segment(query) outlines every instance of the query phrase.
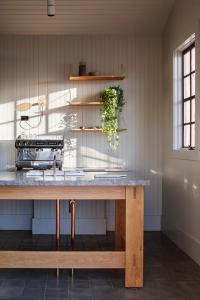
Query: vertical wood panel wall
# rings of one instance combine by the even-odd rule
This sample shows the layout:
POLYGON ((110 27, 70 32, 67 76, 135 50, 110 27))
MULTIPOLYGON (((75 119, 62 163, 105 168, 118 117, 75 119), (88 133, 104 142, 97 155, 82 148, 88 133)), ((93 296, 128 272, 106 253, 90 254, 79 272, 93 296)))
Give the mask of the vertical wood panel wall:
MULTIPOLYGON (((161 148, 162 128, 161 116, 162 110, 161 41, 160 37, 139 37, 101 36, 97 37, 86 36, 0 36, 0 168, 5 169, 14 165, 15 157, 14 141, 16 136, 24 132, 31 134, 65 134, 65 155, 64 166, 69 167, 117 167, 121 166, 135 170, 145 177, 151 179, 151 186, 146 188, 145 211, 145 217, 146 229, 155 230, 160 228, 162 165, 161 148), (127 131, 120 134, 120 146, 116 152, 112 152, 109 148, 104 137, 98 133, 73 133, 69 132, 69 126, 87 126, 100 125, 100 113, 99 108, 82 108, 68 107, 66 103, 74 99, 97 97, 104 87, 119 84, 124 88, 126 104, 120 120, 121 127, 127 127, 127 131), (36 102, 39 97, 45 98, 48 102, 43 119, 38 128, 26 131, 19 127, 20 113, 15 110, 17 104, 25 102, 36 102), (120 73, 120 64, 123 64, 126 77, 125 81, 115 82, 71 82, 67 79, 70 73, 77 74, 79 61, 85 61, 87 65, 87 71, 95 71, 104 74, 120 73)), ((30 228, 30 221, 33 217, 33 224, 36 233, 40 230, 51 232, 54 227, 54 203, 50 202, 44 207, 42 201, 34 204, 34 210, 32 202, 22 203, 17 202, 0 202, 0 229, 5 227, 4 219, 11 220, 6 223, 9 228, 15 228, 17 222, 22 222, 21 227, 30 228), (17 215, 21 215, 17 220, 12 218, 17 215)), ((87 204, 83 203, 78 205, 78 220, 80 227, 88 231, 88 224, 96 224, 100 233, 107 227, 113 229, 114 204, 107 207, 105 203, 87 204)), ((22 114, 29 115, 33 126, 38 122, 37 111, 36 107, 22 114)), ((67 206, 63 202, 62 209, 63 226, 66 226, 68 215, 67 206)))

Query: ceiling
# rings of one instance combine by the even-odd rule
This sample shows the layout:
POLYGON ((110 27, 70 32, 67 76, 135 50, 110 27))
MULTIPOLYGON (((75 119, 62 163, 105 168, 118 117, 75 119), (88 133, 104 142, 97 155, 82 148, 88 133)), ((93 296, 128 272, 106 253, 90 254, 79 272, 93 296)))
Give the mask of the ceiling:
POLYGON ((53 17, 47 17, 47 0, 0 0, 0 34, 131 34, 160 34, 163 30, 175 0, 55 0, 56 4, 56 15, 53 17))

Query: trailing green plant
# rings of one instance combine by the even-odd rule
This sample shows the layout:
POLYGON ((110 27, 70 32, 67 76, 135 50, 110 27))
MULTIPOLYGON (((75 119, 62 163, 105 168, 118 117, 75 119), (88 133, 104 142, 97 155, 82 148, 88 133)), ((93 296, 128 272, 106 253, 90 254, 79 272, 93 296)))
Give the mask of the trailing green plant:
POLYGON ((106 88, 101 94, 101 98, 103 102, 103 107, 102 111, 101 120, 102 132, 107 136, 107 140, 111 148, 115 151, 119 144, 119 136, 117 131, 119 123, 118 118, 123 106, 125 102, 124 101, 123 89, 119 86, 113 86, 106 88))

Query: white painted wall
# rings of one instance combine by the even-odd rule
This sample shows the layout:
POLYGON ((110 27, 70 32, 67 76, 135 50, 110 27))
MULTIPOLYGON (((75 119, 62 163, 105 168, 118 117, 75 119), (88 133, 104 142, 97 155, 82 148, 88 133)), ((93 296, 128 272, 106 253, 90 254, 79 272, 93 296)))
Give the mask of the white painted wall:
MULTIPOLYGON (((22 132, 18 121, 20 114, 15 112, 16 104, 28 101, 32 102, 40 96, 46 97, 48 104, 42 124, 37 130, 30 130, 29 133, 46 134, 55 134, 64 133, 67 141, 71 141, 71 148, 66 141, 65 154, 65 166, 80 167, 109 167, 122 166, 138 171, 142 177, 151 179, 151 186, 146 188, 145 207, 145 225, 147 230, 160 230, 162 186, 161 170, 162 166, 162 145, 161 141, 162 133, 162 78, 161 37, 139 37, 101 36, 97 37, 87 36, 0 36, 0 43, 0 168, 4 169, 13 164, 15 159, 14 142, 15 137, 22 132), (98 108, 68 108, 65 103, 73 98, 96 97, 105 86, 120 84, 124 89, 126 104, 121 120, 121 126, 126 127, 128 131, 120 134, 121 143, 116 153, 110 151, 103 136, 97 133, 70 133, 66 128, 66 124, 60 121, 69 119, 69 114, 74 115, 78 126, 83 125, 99 125, 100 117, 98 108), (121 82, 71 82, 67 80, 72 65, 72 72, 76 74, 78 70, 78 64, 81 59, 87 62, 88 71, 94 70, 104 74, 119 73, 121 64, 124 65, 125 80, 121 82)), ((55 216, 54 203, 50 202, 44 206, 43 202, 34 203, 34 211, 31 203, 27 204, 16 202, 0 202, 0 229, 5 225, 2 217, 7 218, 7 228, 15 228, 17 222, 13 222, 11 215, 20 215, 22 223, 21 227, 29 228, 33 217, 33 232, 53 232, 55 225, 55 216)), ((105 228, 114 229, 114 205, 110 204, 106 208, 105 202, 100 203, 78 204, 78 232, 89 232, 89 228, 94 228, 95 232, 105 232, 105 228)), ((69 215, 66 204, 63 203, 61 216, 64 228, 66 229, 69 215)), ((28 113, 34 116, 34 109, 28 113)))
POLYGON ((164 35, 164 126, 164 133, 163 137, 164 147, 164 165, 163 188, 163 226, 169 237, 173 240, 188 254, 200 264, 200 179, 199 140, 199 134, 200 116, 199 111, 200 79, 199 75, 200 51, 199 43, 200 33, 199 21, 200 17, 200 2, 197 0, 177 0, 166 28, 164 35), (181 159, 181 155, 172 151, 173 139, 173 51, 194 33, 196 34, 196 57, 197 75, 196 80, 197 108, 196 118, 197 120, 197 148, 194 152, 186 153, 185 159, 181 159))

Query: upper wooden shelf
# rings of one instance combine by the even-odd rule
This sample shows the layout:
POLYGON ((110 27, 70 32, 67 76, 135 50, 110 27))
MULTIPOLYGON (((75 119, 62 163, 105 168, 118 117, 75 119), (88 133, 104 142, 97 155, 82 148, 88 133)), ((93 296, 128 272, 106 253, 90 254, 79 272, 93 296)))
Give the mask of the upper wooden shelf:
POLYGON ((70 75, 69 80, 74 81, 85 81, 102 80, 122 80, 126 77, 123 75, 98 75, 94 76, 71 76, 70 75))
POLYGON ((72 106, 102 106, 103 104, 103 102, 101 101, 86 101, 88 102, 84 101, 86 102, 82 101, 75 101, 70 103, 67 105, 72 106))

